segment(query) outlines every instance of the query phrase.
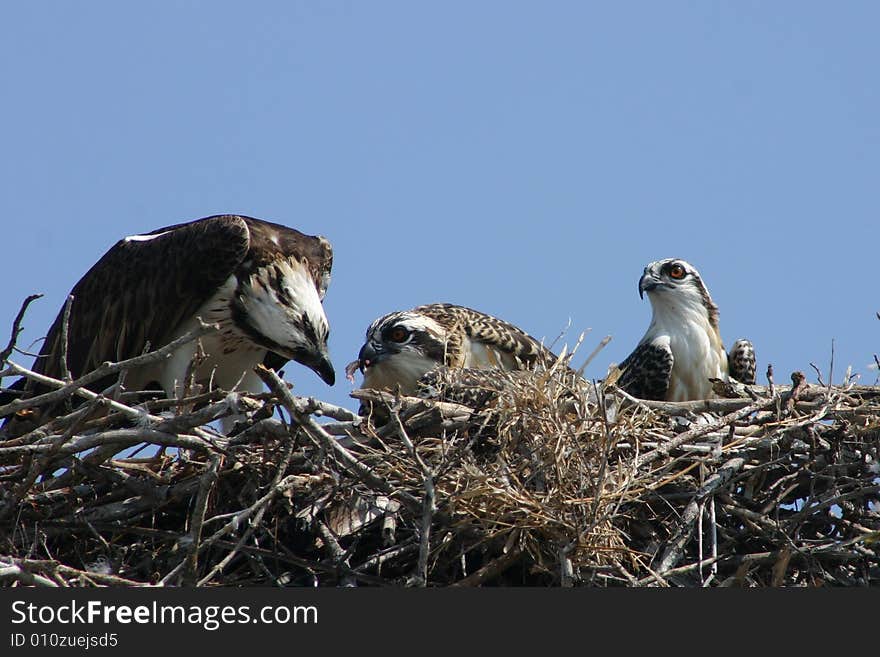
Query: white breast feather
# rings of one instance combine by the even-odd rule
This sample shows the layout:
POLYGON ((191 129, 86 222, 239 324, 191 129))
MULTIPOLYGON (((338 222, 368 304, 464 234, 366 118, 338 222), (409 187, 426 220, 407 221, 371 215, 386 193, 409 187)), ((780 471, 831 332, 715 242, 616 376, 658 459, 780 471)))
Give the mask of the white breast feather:
MULTIPOLYGON (((199 366, 195 373, 196 382, 208 388, 221 388, 230 390, 237 386, 239 390, 258 392, 262 390, 262 383, 251 370, 266 357, 266 349, 253 344, 250 339, 236 328, 229 313, 229 302, 236 289, 237 282, 235 276, 230 276, 211 298, 197 310, 192 320, 183 324, 175 333, 174 339, 197 327, 197 316, 205 322, 219 324, 221 330, 204 335, 200 340, 203 352, 209 355, 199 366), (224 349, 233 344, 236 348, 232 353, 224 354, 224 349)), ((197 349, 197 342, 191 342, 177 349, 165 362, 144 368, 128 381, 128 388, 142 387, 152 381, 158 381, 168 396, 177 397, 186 383, 185 377, 197 349)))
POLYGON ((702 306, 686 298, 677 297, 673 300, 664 299, 665 303, 653 303, 654 312, 651 324, 643 340, 658 344, 667 343, 673 354, 673 367, 666 399, 670 401, 711 398, 713 394, 710 378, 727 379, 727 358, 702 306))

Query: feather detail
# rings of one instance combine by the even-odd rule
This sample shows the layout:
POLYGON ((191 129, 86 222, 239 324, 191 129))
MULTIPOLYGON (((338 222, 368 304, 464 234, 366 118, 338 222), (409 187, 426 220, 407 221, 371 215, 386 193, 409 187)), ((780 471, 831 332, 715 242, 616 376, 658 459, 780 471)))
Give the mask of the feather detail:
MULTIPOLYGON (((329 383, 333 373, 326 351, 327 323, 321 303, 332 268, 332 250, 325 238, 307 235, 286 226, 239 215, 217 215, 123 238, 108 250, 73 287, 68 333, 67 364, 72 377, 82 376, 106 361, 121 361, 166 344, 196 326, 199 319, 220 325, 220 331, 201 339, 204 356, 196 371, 197 379, 226 388, 244 380, 244 385, 263 389, 249 369, 272 355, 277 366, 292 358, 312 368, 329 383), (271 305, 276 302, 290 311, 282 313, 271 305)), ((190 343, 160 366, 130 372, 125 383, 130 390, 152 383, 160 382, 170 396, 180 384, 198 345, 190 343)), ((54 321, 32 369, 59 379, 63 369, 61 361, 63 309, 54 321)), ((100 390, 111 384, 113 379, 95 382, 91 389, 100 390)), ((44 391, 35 385, 26 388, 26 396, 44 391)))

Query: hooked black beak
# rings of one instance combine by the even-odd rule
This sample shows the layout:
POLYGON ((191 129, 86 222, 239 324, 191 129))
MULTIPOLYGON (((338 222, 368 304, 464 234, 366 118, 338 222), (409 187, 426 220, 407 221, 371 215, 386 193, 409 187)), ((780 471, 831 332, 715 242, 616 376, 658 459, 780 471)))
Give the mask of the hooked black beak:
POLYGON ((640 279, 638 289, 640 298, 644 299, 644 293, 652 291, 662 283, 657 276, 646 269, 640 279))
POLYGON ((301 353, 297 355, 296 360, 313 370, 325 383, 332 386, 335 382, 335 371, 326 349, 320 351, 301 353))
POLYGON ((387 352, 380 346, 375 345, 371 342, 366 342, 361 348, 358 355, 359 367, 363 373, 366 368, 379 362, 387 356, 387 352))
POLYGON ((321 377, 324 382, 331 386, 335 384, 335 370, 327 355, 322 355, 322 356, 315 369, 316 373, 321 377))

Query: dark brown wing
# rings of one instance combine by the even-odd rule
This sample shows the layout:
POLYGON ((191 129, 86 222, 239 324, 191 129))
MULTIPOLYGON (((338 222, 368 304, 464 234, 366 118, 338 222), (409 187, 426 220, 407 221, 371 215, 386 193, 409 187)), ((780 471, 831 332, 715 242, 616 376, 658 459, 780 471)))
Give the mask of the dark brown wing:
MULTIPOLYGON (((536 363, 548 365, 555 361, 555 356, 537 340, 513 324, 470 308, 446 303, 439 303, 420 306, 412 310, 432 318, 448 328, 459 325, 470 340, 492 346, 515 357, 523 366, 530 367, 536 363)), ((461 340, 454 339, 458 331, 449 330, 449 343, 447 347, 447 365, 458 367, 463 360, 461 340)))
POLYGON ((638 345, 630 355, 617 367, 622 371, 616 385, 629 394, 640 399, 664 401, 667 393, 673 365, 673 355, 670 349, 649 342, 645 342, 638 345))
MULTIPOLYGON (((84 275, 71 291, 73 296, 68 333, 68 367, 73 377, 81 376, 106 361, 116 361, 141 354, 148 342, 152 348, 158 348, 172 339, 182 323, 189 318, 231 274, 247 252, 249 243, 248 228, 243 218, 233 215, 221 215, 158 229, 149 233, 120 240, 84 275)), ((33 369, 56 379, 61 375, 61 344, 62 308, 49 331, 33 369)))
POLYGON ((755 384, 756 380, 756 358, 754 349, 752 344, 749 340, 743 339, 738 339, 731 348, 728 354, 729 375, 741 383, 749 385, 755 384))

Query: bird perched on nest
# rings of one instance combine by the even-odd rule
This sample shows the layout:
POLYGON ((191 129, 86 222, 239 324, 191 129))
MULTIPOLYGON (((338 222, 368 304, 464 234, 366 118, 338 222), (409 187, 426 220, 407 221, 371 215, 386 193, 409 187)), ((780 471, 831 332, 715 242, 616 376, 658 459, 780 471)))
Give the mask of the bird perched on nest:
POLYGON ((725 352, 719 331, 718 311, 697 269, 685 260, 670 258, 649 263, 638 284, 640 297, 647 293, 652 306, 652 320, 644 336, 633 351, 619 366, 618 386, 633 396, 648 400, 686 401, 714 397, 711 378, 727 381, 729 376, 744 384, 754 384, 756 371, 755 354, 751 341, 740 339, 734 343, 729 353, 725 352))
MULTIPOLYGON (((86 374, 106 361, 120 361, 160 347, 198 326, 200 320, 218 324, 220 329, 178 348, 167 360, 126 372, 125 388, 139 391, 158 384, 170 398, 181 393, 198 350, 201 346, 193 375, 196 382, 207 386, 256 392, 263 388, 252 368, 261 362, 275 369, 292 359, 312 369, 330 386, 336 377, 327 349, 329 326, 322 304, 330 279, 333 249, 325 237, 308 235, 282 225, 238 215, 219 215, 122 238, 73 286, 67 340, 67 369, 73 378, 86 374)), ((57 379, 63 378, 62 309, 49 331, 32 370, 57 379)), ((17 384, 27 398, 50 388, 21 380, 17 384)), ((115 376, 88 386, 98 392, 114 382, 115 376)))
POLYGON ((410 310, 389 313, 373 321, 366 332, 366 339, 356 359, 345 368, 350 381, 358 369, 363 373, 363 388, 380 389, 411 396, 421 394, 428 388, 434 388, 442 381, 448 381, 449 377, 438 375, 447 370, 468 370, 467 384, 477 386, 480 378, 478 371, 487 369, 520 370, 553 363, 557 358, 537 340, 508 322, 467 307, 445 303, 438 303, 419 306, 410 310))

